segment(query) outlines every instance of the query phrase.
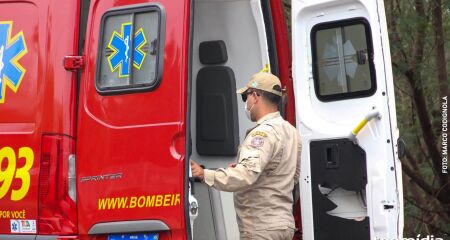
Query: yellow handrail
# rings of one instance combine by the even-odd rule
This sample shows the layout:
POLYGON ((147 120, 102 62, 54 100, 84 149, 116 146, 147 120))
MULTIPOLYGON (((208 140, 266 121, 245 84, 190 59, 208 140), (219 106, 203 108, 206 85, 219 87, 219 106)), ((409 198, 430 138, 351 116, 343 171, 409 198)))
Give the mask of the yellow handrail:
POLYGON ((358 134, 366 124, 374 118, 381 118, 381 116, 378 110, 374 109, 365 116, 358 124, 351 132, 350 137, 352 140, 356 142, 356 137, 358 134))

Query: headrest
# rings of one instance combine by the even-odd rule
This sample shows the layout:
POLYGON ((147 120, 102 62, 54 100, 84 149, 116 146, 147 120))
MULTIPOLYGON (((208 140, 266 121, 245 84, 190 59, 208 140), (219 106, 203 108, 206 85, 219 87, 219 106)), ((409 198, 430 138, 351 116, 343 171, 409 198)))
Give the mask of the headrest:
POLYGON ((200 43, 199 48, 199 55, 200 61, 201 63, 206 65, 213 64, 222 64, 226 62, 227 62, 228 58, 227 53, 225 42, 221 40, 216 40, 218 41, 208 41, 200 43))

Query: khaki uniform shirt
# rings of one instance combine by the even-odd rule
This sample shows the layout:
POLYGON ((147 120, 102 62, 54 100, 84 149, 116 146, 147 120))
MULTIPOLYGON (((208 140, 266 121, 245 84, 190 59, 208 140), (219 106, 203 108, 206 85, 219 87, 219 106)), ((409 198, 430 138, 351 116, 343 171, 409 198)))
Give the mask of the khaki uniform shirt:
POLYGON ((292 208, 293 204, 293 189, 299 178, 300 170, 300 161, 301 143, 298 131, 289 123, 282 118, 278 112, 268 114, 257 122, 257 126, 247 131, 247 135, 239 150, 237 158, 237 165, 233 168, 212 170, 204 169, 205 183, 219 190, 234 192, 234 201, 239 229, 241 233, 270 229, 278 229, 295 228, 292 208))

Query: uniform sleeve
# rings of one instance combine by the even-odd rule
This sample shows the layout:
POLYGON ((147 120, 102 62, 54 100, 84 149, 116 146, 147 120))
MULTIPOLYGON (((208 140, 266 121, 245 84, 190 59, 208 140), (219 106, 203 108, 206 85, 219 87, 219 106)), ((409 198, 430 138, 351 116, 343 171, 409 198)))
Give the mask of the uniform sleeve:
POLYGON ((302 144, 300 136, 298 136, 298 148, 297 162, 295 174, 294 179, 294 184, 297 184, 299 182, 300 172, 301 160, 302 144))
POLYGON ((276 137, 270 127, 258 127, 249 133, 241 147, 236 166, 233 168, 220 168, 216 170, 211 170, 205 169, 204 172, 205 180, 204 178, 205 183, 219 190, 233 192, 241 190, 253 184, 257 179, 271 158, 273 154, 274 145, 276 144, 276 137))

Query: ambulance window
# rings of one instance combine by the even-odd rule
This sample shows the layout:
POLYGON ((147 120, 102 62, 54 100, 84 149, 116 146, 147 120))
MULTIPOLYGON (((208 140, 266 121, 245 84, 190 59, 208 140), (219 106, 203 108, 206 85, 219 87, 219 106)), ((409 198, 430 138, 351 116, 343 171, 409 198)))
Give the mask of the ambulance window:
POLYGON ((313 68, 316 96, 323 101, 328 101, 363 97, 372 95, 376 89, 376 84, 374 72, 373 53, 370 30, 368 22, 362 18, 316 25, 312 30, 311 34, 312 42, 313 68))
POLYGON ((107 94, 122 93, 151 90, 156 87, 161 79, 163 59, 163 29, 164 16, 160 6, 146 6, 146 7, 116 10, 108 12, 103 16, 99 46, 99 51, 97 64, 96 87, 100 94, 107 94))

